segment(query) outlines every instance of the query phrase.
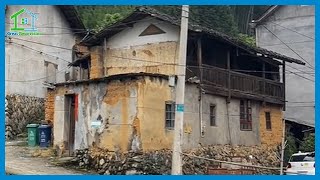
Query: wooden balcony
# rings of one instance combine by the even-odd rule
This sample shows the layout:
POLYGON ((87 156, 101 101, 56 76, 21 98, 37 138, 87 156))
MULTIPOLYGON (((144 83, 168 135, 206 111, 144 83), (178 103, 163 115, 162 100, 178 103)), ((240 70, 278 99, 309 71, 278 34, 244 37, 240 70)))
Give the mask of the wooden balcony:
MULTIPOLYGON (((262 78, 237 72, 230 70, 230 92, 229 89, 229 73, 227 69, 218 68, 213 66, 203 65, 202 76, 202 86, 207 92, 218 95, 227 96, 231 95, 231 97, 244 98, 264 101, 267 102, 279 104, 284 104, 284 87, 283 83, 262 78)), ((200 77, 200 72, 198 67, 193 66, 187 68, 186 72, 187 76, 186 77, 187 79, 194 76, 200 77)))

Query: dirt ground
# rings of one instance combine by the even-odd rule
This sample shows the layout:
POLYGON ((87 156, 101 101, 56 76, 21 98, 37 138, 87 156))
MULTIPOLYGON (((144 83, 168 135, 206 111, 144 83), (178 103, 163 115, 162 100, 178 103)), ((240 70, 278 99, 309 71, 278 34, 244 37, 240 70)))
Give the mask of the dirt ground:
POLYGON ((49 148, 45 149, 37 147, 30 147, 26 146, 26 142, 22 141, 13 141, 9 142, 6 142, 5 153, 6 154, 5 159, 6 174, 17 175, 90 175, 95 174, 91 172, 82 171, 70 168, 58 166, 59 160, 55 158, 54 150, 49 148))

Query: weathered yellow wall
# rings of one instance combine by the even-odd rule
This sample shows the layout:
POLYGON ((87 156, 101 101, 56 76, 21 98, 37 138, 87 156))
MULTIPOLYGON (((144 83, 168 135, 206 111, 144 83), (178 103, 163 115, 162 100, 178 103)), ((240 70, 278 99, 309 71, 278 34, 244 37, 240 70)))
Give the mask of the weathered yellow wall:
MULTIPOLYGON (((110 124, 108 126, 101 135, 98 146, 111 150, 117 150, 117 148, 123 152, 130 150, 130 144, 133 131, 133 127, 135 116, 134 112, 129 110, 136 107, 135 102, 131 99, 135 97, 130 97, 130 91, 137 91, 137 82, 131 81, 133 82, 128 82, 124 83, 120 82, 110 82, 107 86, 107 91, 102 103, 106 103, 107 112, 114 113, 118 113, 119 120, 110 120, 110 124)), ((115 115, 110 114, 111 117, 114 117, 115 115)))
POLYGON ((105 71, 104 74, 108 76, 117 74, 132 73, 141 73, 139 72, 154 73, 172 75, 175 71, 175 66, 170 64, 175 64, 178 57, 178 49, 177 42, 164 42, 160 43, 149 44, 138 46, 132 46, 127 49, 122 48, 120 49, 107 49, 104 61, 104 67, 105 71), (155 63, 160 62, 162 63, 155 63))
POLYGON ((45 119, 47 122, 48 120, 51 125, 53 124, 54 116, 54 107, 55 93, 57 93, 53 90, 48 90, 46 97, 45 104, 45 119))
POLYGON ((171 149, 173 140, 173 130, 169 130, 165 129, 165 101, 169 101, 172 100, 171 91, 167 81, 168 80, 152 79, 147 78, 144 83, 139 83, 138 106, 138 119, 140 119, 140 127, 141 135, 142 147, 144 151, 164 149, 171 149))
POLYGON ((104 77, 102 55, 102 47, 100 46, 95 46, 90 49, 91 55, 90 53, 91 57, 90 74, 90 79, 92 79, 104 77))
POLYGON ((264 107, 262 106, 260 110, 260 132, 261 144, 263 145, 272 146, 276 146, 280 144, 282 139, 282 121, 283 115, 282 110, 279 106, 273 105, 267 105, 264 107), (267 130, 266 127, 265 111, 266 112, 270 112, 271 120, 271 130, 267 130))
MULTIPOLYGON (((148 77, 139 77, 138 79, 132 80, 125 80, 121 81, 115 80, 101 85, 94 88, 92 84, 84 84, 76 86, 71 85, 67 87, 61 86, 56 88, 56 90, 50 94, 50 99, 53 99, 48 106, 48 112, 55 111, 51 107, 54 103, 55 96, 63 96, 72 90, 76 93, 80 93, 79 106, 79 112, 86 112, 86 115, 79 114, 79 122, 85 122, 80 126, 75 126, 81 129, 86 127, 88 134, 82 136, 91 136, 86 144, 92 145, 91 138, 96 146, 113 151, 119 150, 125 152, 131 149, 134 139, 139 142, 139 149, 144 151, 164 149, 168 149, 172 148, 173 136, 173 130, 167 130, 165 127, 165 101, 169 101, 173 100, 171 89, 168 85, 168 81, 162 78, 148 77), (91 119, 96 118, 97 113, 101 115, 103 120, 102 130, 99 134, 94 133, 90 126, 91 119), (97 91, 97 97, 102 97, 101 100, 96 101, 97 98, 87 96, 97 91), (99 103, 99 109, 94 109, 95 103, 99 103), (95 89, 103 86, 105 89, 99 91, 95 89)), ((81 142, 82 140, 77 141, 81 142)))

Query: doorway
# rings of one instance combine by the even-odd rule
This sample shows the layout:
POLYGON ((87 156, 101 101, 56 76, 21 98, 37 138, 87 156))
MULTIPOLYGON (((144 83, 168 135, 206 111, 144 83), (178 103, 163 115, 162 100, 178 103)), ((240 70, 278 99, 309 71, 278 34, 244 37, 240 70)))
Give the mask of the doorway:
POLYGON ((66 144, 66 151, 70 157, 71 156, 72 156, 74 152, 75 133, 75 129, 76 113, 76 106, 77 99, 76 101, 77 96, 74 94, 69 94, 65 95, 65 104, 66 116, 65 121, 66 119, 65 126, 66 138, 65 138, 67 143, 66 144))

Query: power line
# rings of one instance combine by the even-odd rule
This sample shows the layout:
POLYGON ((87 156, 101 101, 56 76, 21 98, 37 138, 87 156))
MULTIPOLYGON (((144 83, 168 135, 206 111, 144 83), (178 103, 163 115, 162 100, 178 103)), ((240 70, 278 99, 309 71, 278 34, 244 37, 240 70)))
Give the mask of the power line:
MULTIPOLYGON (((300 70, 299 69, 289 65, 290 64, 286 64, 287 66, 294 69, 299 71, 300 72, 305 72, 300 70)), ((314 75, 312 75, 316 73, 315 72, 316 71, 312 71, 314 72, 313 74, 310 75, 309 73, 310 76, 314 77, 314 75)))
POLYGON ((51 47, 62 49, 67 50, 71 50, 72 52, 72 49, 71 48, 67 48, 59 46, 51 45, 38 42, 27 40, 13 37, 9 37, 9 39, 17 39, 18 40, 27 42, 37 44, 46 46, 51 47))
POLYGON ((14 42, 10 42, 10 44, 14 44, 26 49, 27 49, 40 53, 40 54, 50 56, 56 58, 58 60, 62 60, 66 62, 70 63, 71 61, 66 60, 60 57, 45 53, 46 52, 41 51, 31 48, 19 43, 14 42))
POLYGON ((43 79, 47 79, 46 78, 55 76, 60 73, 61 73, 70 67, 68 67, 68 66, 58 71, 52 75, 48 76, 45 76, 40 78, 29 80, 6 80, 4 81, 11 82, 24 82, 22 83, 31 82, 38 81, 43 79))
POLYGON ((295 102, 287 101, 287 103, 315 103, 315 101, 309 101, 295 102))
MULTIPOLYGON (((70 28, 66 27, 50 26, 38 26, 35 28, 42 28, 47 29, 45 28, 52 29, 50 28, 55 29, 59 29, 74 30, 83 31, 94 30, 92 31, 96 30, 100 30, 100 28, 84 28, 86 29, 80 28, 70 28)), ((105 29, 109 28, 113 26, 119 26, 135 23, 139 22, 143 22, 152 19, 150 20, 156 19, 158 18, 152 17, 146 20, 146 19, 137 20, 128 22, 125 23, 119 21, 122 21, 120 20, 110 25, 103 27, 102 30, 105 29)), ((11 25, 15 23, 5 22, 6 24, 10 24, 11 25)), ((154 23, 157 24, 164 24, 164 22, 157 22, 159 23, 154 23)), ((118 29, 123 29, 121 28, 115 28, 118 29)), ((144 13, 136 12, 142 14, 144 13)), ((47 23, 46 25, 48 25, 47 23)))
MULTIPOLYGON (((130 60, 144 62, 156 63, 162 65, 169 65, 178 66, 182 66, 184 65, 180 65, 173 63, 165 63, 156 61, 140 60, 142 59, 129 58, 117 56, 112 56, 110 57, 115 57, 117 58, 130 60)), ((289 71, 287 72, 294 74, 300 77, 310 81, 313 82, 315 81, 313 80, 303 76, 291 71, 287 70, 285 71, 289 71)), ((206 69, 210 69, 212 68, 206 67, 190 66, 186 66, 189 67, 194 67, 206 69)))
POLYGON ((307 61, 296 52, 289 46, 284 42, 275 34, 265 26, 263 25, 264 28, 268 31, 274 36, 288 48, 299 57, 305 62, 310 65, 310 68, 314 70, 314 67, 307 61))
POLYGON ((292 29, 286 27, 278 24, 274 22, 270 21, 269 22, 273 24, 274 24, 283 28, 291 31, 303 36, 313 40, 316 40, 314 38, 307 35, 301 33, 292 29))
MULTIPOLYGON (((287 44, 297 44, 302 43, 313 42, 314 44, 314 41, 308 40, 306 41, 292 42, 287 42, 287 44)), ((260 46, 265 46, 263 47, 268 46, 283 45, 283 43, 268 44, 259 43, 260 46)))

